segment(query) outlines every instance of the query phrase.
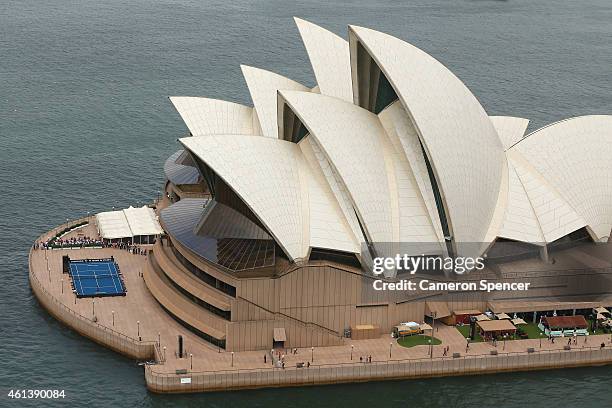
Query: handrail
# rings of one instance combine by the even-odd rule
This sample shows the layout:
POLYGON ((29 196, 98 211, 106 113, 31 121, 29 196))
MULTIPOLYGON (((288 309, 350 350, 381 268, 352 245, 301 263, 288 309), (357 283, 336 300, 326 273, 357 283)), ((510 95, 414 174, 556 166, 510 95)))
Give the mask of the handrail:
MULTIPOLYGON (((408 363, 442 361, 454 361, 464 359, 473 359, 485 357, 508 357, 516 355, 536 355, 539 353, 563 353, 581 351, 598 351, 605 350, 609 352, 610 348, 603 349, 598 346, 587 346, 589 347, 574 348, 570 350, 556 349, 539 350, 532 353, 526 351, 514 352, 499 352, 495 356, 488 353, 463 355, 459 357, 448 356, 444 357, 421 357, 398 359, 390 359, 383 361, 372 361, 371 363, 359 362, 355 362, 320 364, 311 363, 310 368, 336 368, 340 367, 373 366, 371 365, 381 366, 388 365, 392 363, 408 363)), ((242 369, 238 368, 231 370, 218 370, 190 371, 188 375, 211 375, 245 373, 266 371, 270 372, 279 370, 279 367, 263 367, 259 368, 246 368, 242 369)), ((176 377, 177 373, 161 372, 156 371, 152 368, 150 368, 152 374, 167 377, 176 377)), ((286 367, 286 370, 298 369, 297 367, 286 367)), ((301 370, 306 370, 309 368, 298 368, 301 370)))

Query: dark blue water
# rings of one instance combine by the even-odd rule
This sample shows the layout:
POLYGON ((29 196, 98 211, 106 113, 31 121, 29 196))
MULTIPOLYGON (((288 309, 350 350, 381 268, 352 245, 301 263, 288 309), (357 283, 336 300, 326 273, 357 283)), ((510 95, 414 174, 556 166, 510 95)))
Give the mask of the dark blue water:
POLYGON ((27 280, 27 249, 36 236, 67 219, 97 211, 150 201, 162 185, 162 161, 177 149, 176 139, 187 131, 166 97, 170 95, 199 95, 249 103, 249 95, 239 69, 241 63, 270 69, 314 87, 314 80, 306 55, 291 17, 297 14, 345 36, 347 23, 367 26, 394 34, 426 50, 451 68, 473 90, 490 114, 530 117, 532 129, 560 119, 583 114, 612 113, 612 3, 608 0, 518 0, 496 1, 476 0, 240 1, 147 0, 67 1, 0 0, 0 315, 0 406, 35 405, 6 399, 9 388, 65 388, 68 400, 49 405, 128 406, 350 406, 365 407, 386 405, 527 407, 537 404, 591 407, 612 406, 612 367, 459 378, 181 396, 157 396, 146 392, 142 371, 136 364, 76 335, 48 316, 32 296, 27 280))

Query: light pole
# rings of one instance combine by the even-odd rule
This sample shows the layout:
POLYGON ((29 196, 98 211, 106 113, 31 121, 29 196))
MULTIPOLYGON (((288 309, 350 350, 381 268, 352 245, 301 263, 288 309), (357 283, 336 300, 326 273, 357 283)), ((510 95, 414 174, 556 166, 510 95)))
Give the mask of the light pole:
POLYGON ((163 349, 163 360, 165 363, 166 359, 166 346, 164 346, 163 349))
POLYGON ((231 355, 231 367, 235 366, 234 365, 234 353, 232 350, 231 355))
POLYGON ((353 358, 353 353, 354 345, 351 345, 351 352, 350 359, 352 362, 353 358))
POLYGON ((503 350, 505 350, 507 335, 507 333, 503 335, 503 339, 504 341, 503 346, 503 350))
POLYGON ((161 335, 159 331, 158 334, 158 347, 161 346, 161 335))
POLYGON ((51 282, 50 269, 48 266, 48 274, 49 282, 51 282))
POLYGON ((392 347, 393 343, 391 342, 390 341, 389 354, 389 359, 391 359, 392 355, 392 347))
POLYGON ((61 282, 61 292, 63 295, 64 291, 64 286, 63 282, 64 284, 64 280, 62 277, 61 282))
POLYGON ((92 316, 95 317, 95 300, 96 299, 92 298, 92 316))
POLYGON ((432 340, 431 336, 429 340, 428 340, 430 351, 430 358, 433 358, 433 349, 432 340))
POLYGON ((190 353, 190 369, 193 370, 193 354, 190 353))
POLYGON ((140 339, 140 328, 139 330, 140 325, 140 321, 137 321, 137 335, 140 339))
POLYGON ((112 325, 114 328, 115 322, 115 314, 114 310, 111 311, 112 317, 112 325))
POLYGON ((311 362, 314 362, 314 347, 311 347, 311 362))
POLYGON ((433 339, 433 337, 435 330, 435 320, 437 315, 437 311, 433 311, 435 312, 432 312, 432 332, 431 336, 433 339))
POLYGON ((540 332, 539 335, 540 344, 540 348, 542 348, 542 341, 543 333, 540 332))

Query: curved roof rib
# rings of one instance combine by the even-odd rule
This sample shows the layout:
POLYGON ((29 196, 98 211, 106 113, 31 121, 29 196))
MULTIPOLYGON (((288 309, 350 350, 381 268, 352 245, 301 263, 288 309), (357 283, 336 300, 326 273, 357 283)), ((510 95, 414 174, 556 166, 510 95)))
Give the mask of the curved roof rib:
POLYGON ((508 160, 509 177, 508 196, 508 204, 502 225, 498 234, 499 237, 535 244, 542 245, 546 242, 542 229, 534 208, 530 200, 526 190, 520 179, 516 169, 511 160, 508 160))
MULTIPOLYGON (((462 82, 438 61, 416 47, 389 35, 361 27, 349 26, 349 34, 352 64, 358 63, 357 53, 360 45, 366 50, 389 82, 412 121, 432 168, 449 223, 449 228, 454 242, 484 242, 496 207, 503 175, 504 151, 496 131, 482 106, 462 82)), ((352 66, 354 92, 359 90, 359 68, 352 66)), ((358 93, 354 100, 359 101, 358 93)))
POLYGON ((318 85, 318 89, 321 94, 340 98, 348 102, 353 102, 353 94, 351 78, 350 55, 348 42, 342 38, 331 32, 307 21, 294 17, 295 22, 298 28, 309 57, 318 85))
POLYGON ((490 119, 494 126, 505 149, 505 151, 522 139, 529 124, 529 120, 523 118, 503 116, 490 116, 490 119))
POLYGON ((205 163, 234 190, 268 230, 285 252, 292 259, 307 258, 310 247, 319 247, 348 252, 359 253, 359 248, 326 184, 312 173, 298 146, 292 143, 270 138, 245 138, 238 135, 215 135, 205 137, 180 139, 182 144, 205 163))
POLYGON ((248 138, 232 135, 215 135, 206 137, 179 139, 182 144, 205 163, 234 190, 268 230, 290 258, 301 258, 305 252, 303 230, 305 213, 302 207, 299 174, 294 158, 296 150, 286 143, 280 143, 276 140, 264 138, 248 138))
MULTIPOLYGON (((567 204, 568 207, 582 219, 581 223, 585 223, 595 239, 604 240, 610 236, 612 224, 612 116, 602 115, 593 115, 574 118, 552 124, 535 131, 524 138, 509 150, 511 154, 525 160, 567 204)), ((561 220, 560 226, 565 234, 572 232, 579 223, 565 225, 565 220, 561 220)))
POLYGON ((412 124, 400 102, 396 101, 384 110, 378 115, 387 134, 397 150, 402 153, 406 161, 410 167, 412 177, 418 186, 417 190, 426 209, 429 216, 429 222, 435 232, 436 242, 444 240, 442 229, 436 207, 434 195, 427 171, 426 164, 422 152, 417 134, 412 124))
POLYGON ((192 136, 201 136, 211 134, 223 133, 228 134, 240 134, 251 135, 255 134, 253 126, 253 108, 227 101, 198 97, 168 97, 171 101, 187 126, 192 136))
POLYGON ((344 183, 315 139, 309 136, 304 138, 304 142, 298 144, 304 155, 314 172, 322 174, 335 198, 339 205, 342 212, 358 242, 366 242, 359 225, 359 223, 346 187, 344 183))
POLYGON ((328 158, 329 162, 342 179, 347 188, 355 210, 370 242, 394 242, 392 211, 390 202, 391 196, 387 176, 387 171, 381 145, 386 137, 384 130, 377 116, 357 106, 339 99, 322 95, 303 92, 281 91, 279 103, 284 100, 316 140, 328 158))
POLYGON ((240 65, 251 96, 262 133, 265 137, 278 138, 279 133, 277 123, 277 94, 279 90, 289 90, 310 91, 308 88, 297 82, 272 72, 257 68, 244 65, 240 65))
POLYGON ((568 234, 585 226, 586 222, 569 204, 549 182, 525 159, 515 152, 510 152, 509 157, 509 161, 514 168, 523 186, 538 220, 545 242, 552 242, 568 234))
POLYGON ((300 177, 302 188, 306 187, 308 196, 310 248, 322 248, 359 254, 361 241, 353 231, 350 224, 347 220, 339 203, 327 182, 324 174, 318 163, 311 145, 304 143, 299 146, 303 159, 298 162, 300 166, 300 177))

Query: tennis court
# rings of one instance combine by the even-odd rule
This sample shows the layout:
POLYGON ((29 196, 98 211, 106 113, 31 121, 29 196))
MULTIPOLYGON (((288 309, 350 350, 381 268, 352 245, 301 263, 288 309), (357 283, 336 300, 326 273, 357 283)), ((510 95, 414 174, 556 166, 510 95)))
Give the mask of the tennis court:
POLYGON ((120 296, 125 296, 126 292, 125 286, 118 266, 111 257, 111 259, 101 259, 95 260, 91 259, 79 260, 70 260, 70 275, 72 279, 72 285, 77 297, 120 296))

